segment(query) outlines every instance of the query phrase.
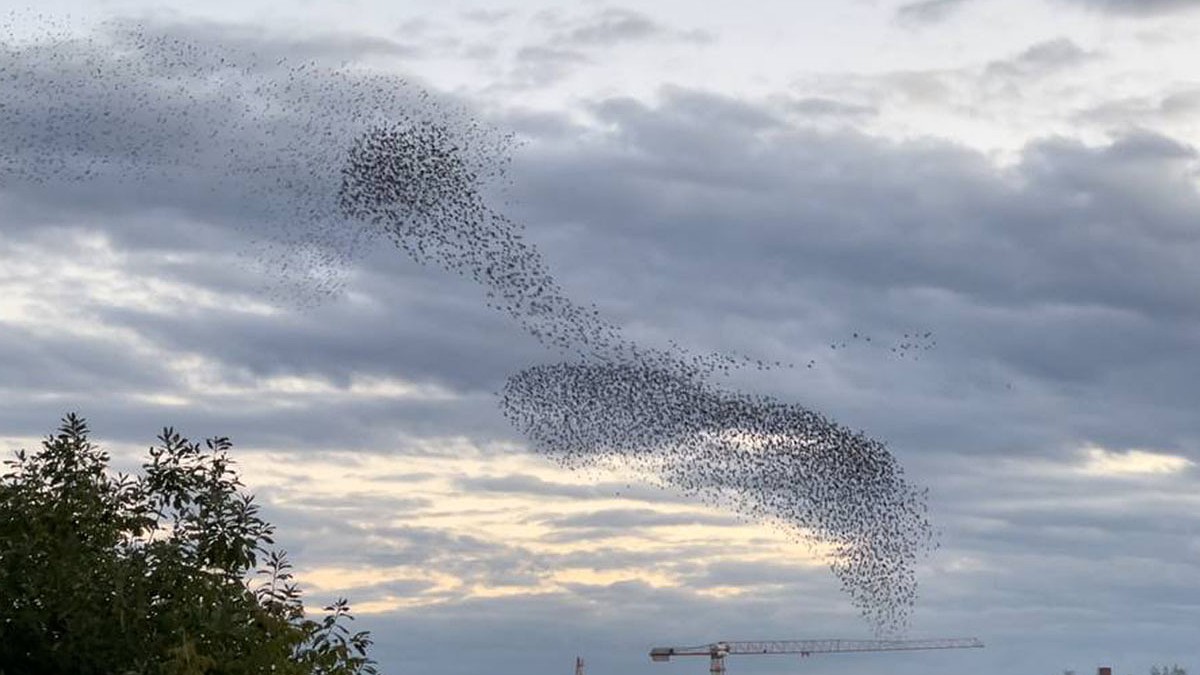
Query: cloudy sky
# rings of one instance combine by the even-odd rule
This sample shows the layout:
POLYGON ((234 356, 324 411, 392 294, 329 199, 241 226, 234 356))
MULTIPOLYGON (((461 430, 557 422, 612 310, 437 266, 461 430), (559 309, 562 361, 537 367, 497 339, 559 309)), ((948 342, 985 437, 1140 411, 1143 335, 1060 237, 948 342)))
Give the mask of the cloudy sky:
POLYGON ((437 109, 514 136, 510 170, 493 203, 525 227, 566 289, 598 307, 640 340, 813 366, 738 373, 736 386, 803 404, 887 442, 913 482, 926 487, 942 547, 923 560, 911 636, 980 636, 987 649, 947 653, 731 660, 735 672, 1091 672, 1100 664, 1133 675, 1165 661, 1200 669, 1200 414, 1200 190, 1200 82, 1194 58, 1200 11, 1196 0, 752 0, 740 3, 481 2, 47 1, 34 7, 4 2, 0 81, 0 450, 34 446, 66 411, 80 411, 120 463, 132 464, 164 424, 194 436, 231 435, 244 479, 267 508, 314 604, 348 595, 387 673, 566 673, 581 654, 593 673, 703 673, 704 661, 650 664, 649 647, 737 639, 870 637, 817 550, 619 470, 571 473, 530 452, 499 414, 494 393, 513 371, 557 357, 487 306, 480 289, 373 238, 319 269, 271 252, 297 223, 323 225, 320 194, 298 205, 280 185, 318 183, 357 106, 377 120, 437 109), (177 63, 119 60, 113 34, 132 26, 157 44, 194 45, 177 63), (249 65, 236 82, 188 79, 189 58, 227 53, 249 65), (253 89, 272 123, 242 123, 237 105, 255 83, 287 76, 302 90, 253 89), (353 98, 340 71, 379 78, 364 103, 353 98), (101 144, 79 150, 80 130, 118 119, 101 144))

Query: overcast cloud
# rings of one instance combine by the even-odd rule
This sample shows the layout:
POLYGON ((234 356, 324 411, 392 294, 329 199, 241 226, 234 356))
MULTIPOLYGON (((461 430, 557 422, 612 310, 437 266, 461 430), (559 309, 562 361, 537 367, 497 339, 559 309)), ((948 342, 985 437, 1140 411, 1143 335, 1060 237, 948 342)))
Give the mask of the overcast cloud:
POLYGON ((1062 0, 1086 7, 1114 13, 1135 16, 1149 16, 1179 11, 1196 9, 1196 4, 1187 0, 1062 0))
MULTIPOLYGON (((164 15, 131 1, 106 18, 141 17, 147 35, 258 57, 251 72, 210 89, 198 78, 176 93, 146 76, 165 64, 120 68, 106 51, 4 51, 0 190, 0 448, 31 447, 69 409, 82 413, 124 466, 168 423, 193 436, 231 435, 244 476, 276 523, 315 604, 346 594, 375 638, 385 672, 514 673, 568 670, 579 653, 594 672, 696 673, 705 663, 649 664, 649 647, 725 639, 863 637, 868 631, 813 548, 620 471, 572 474, 530 453, 496 410, 494 393, 514 370, 558 358, 485 305, 482 290, 454 275, 417 265, 381 238, 362 238, 316 270, 263 244, 283 242, 326 203, 292 198, 320 192, 361 121, 353 96, 366 90, 369 118, 443 110, 518 134, 506 190, 495 202, 522 224, 571 296, 596 305, 639 341, 737 353, 797 367, 735 373, 731 385, 801 403, 886 441, 914 482, 927 487, 942 546, 923 562, 912 636, 979 635, 989 646, 983 652, 811 658, 804 669, 939 673, 999 669, 1046 674, 1110 664, 1126 675, 1169 661, 1200 669, 1194 628, 1200 620, 1200 416, 1200 229, 1195 85, 1176 58, 1200 28, 1188 2, 1015 1, 1007 24, 990 23, 991 3, 939 0, 814 7, 831 32, 861 25, 849 61, 822 66, 833 47, 803 39, 802 15, 702 18, 669 2, 653 9, 603 5, 423 6, 403 18, 367 3, 381 30, 311 12, 313 28, 287 32, 221 4, 164 15), (292 90, 259 89, 256 104, 280 110, 275 126, 250 123, 233 83, 268 82, 309 59, 317 62, 292 90), (46 127, 48 102, 67 109, 68 131, 46 127), (745 34, 754 31, 782 57, 767 61, 745 34), (335 141, 302 143, 315 128, 335 141), (81 152, 98 170, 79 176, 81 152), (347 61, 349 76, 319 70, 347 61)), ((731 662, 745 672, 792 673, 790 659, 731 662)), ((285 15, 265 1, 262 17, 285 15)))

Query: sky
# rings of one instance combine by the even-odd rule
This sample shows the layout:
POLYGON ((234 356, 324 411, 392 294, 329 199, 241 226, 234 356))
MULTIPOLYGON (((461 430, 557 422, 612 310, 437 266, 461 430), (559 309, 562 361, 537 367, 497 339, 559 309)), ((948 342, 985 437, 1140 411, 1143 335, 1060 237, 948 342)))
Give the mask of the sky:
MULTIPOLYGON (((146 34, 277 61, 379 74, 395 96, 365 112, 383 119, 429 105, 511 136, 511 166, 493 201, 537 246, 561 283, 642 341, 803 365, 736 373, 735 386, 807 406, 886 442, 912 482, 925 488, 941 546, 921 560, 910 637, 979 636, 986 649, 930 653, 730 658, 733 673, 1087 673, 1108 664, 1120 675, 1146 674, 1156 662, 1200 669, 1200 415, 1200 189, 1200 80, 1193 65, 1200 4, 1189 0, 752 0, 748 2, 353 2, 50 0, 35 7, 2 1, 3 42, 21 46, 137 25, 146 34)), ((871 633, 826 566, 827 552, 621 469, 572 472, 533 452, 499 413, 495 393, 513 371, 557 359, 456 275, 417 264, 382 238, 369 241, 330 269, 292 271, 291 286, 334 278, 334 289, 304 299, 279 287, 278 264, 262 243, 294 226, 267 175, 309 177, 304 165, 278 169, 274 151, 312 131, 294 121, 334 119, 325 98, 263 98, 286 109, 277 126, 222 126, 211 134, 259 173, 234 173, 199 140, 222 115, 220 81, 170 95, 201 97, 193 118, 167 94, 119 109, 160 138, 114 136, 109 157, 139 179, 32 181, 17 168, 71 160, 71 127, 44 133, 45 101, 4 81, 4 67, 46 66, 43 85, 83 113, 158 84, 137 70, 82 85, 89 54, 59 48, 51 59, 5 49, 0 73, 0 309, 0 452, 34 447, 68 410, 82 413, 119 466, 133 466, 166 424, 194 437, 229 435, 243 479, 276 525, 313 607, 347 595, 385 673, 513 674, 568 672, 579 654, 591 673, 702 673, 704 660, 650 663, 650 647, 740 639, 866 638, 871 633), (138 153, 180 146, 169 177, 138 153)), ((313 75, 314 92, 337 96, 336 87, 313 75)), ((282 157, 320 163, 320 150, 282 157)))

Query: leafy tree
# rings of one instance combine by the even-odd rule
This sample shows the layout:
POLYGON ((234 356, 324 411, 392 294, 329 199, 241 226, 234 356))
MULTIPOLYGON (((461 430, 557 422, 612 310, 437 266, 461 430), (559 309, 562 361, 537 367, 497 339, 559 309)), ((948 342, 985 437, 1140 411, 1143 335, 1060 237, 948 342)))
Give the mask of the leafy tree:
POLYGON ((377 673, 374 662, 366 655, 372 640, 367 632, 350 633, 344 623, 352 618, 345 598, 333 603, 319 621, 307 618, 285 554, 271 549, 273 527, 262 519, 251 495, 244 493, 228 455, 232 443, 225 437, 194 444, 169 427, 163 431, 137 476, 111 473, 108 455, 89 441, 86 421, 70 413, 36 453, 17 452, 0 478, 0 675, 38 673, 202 675, 207 674, 353 675, 377 673))

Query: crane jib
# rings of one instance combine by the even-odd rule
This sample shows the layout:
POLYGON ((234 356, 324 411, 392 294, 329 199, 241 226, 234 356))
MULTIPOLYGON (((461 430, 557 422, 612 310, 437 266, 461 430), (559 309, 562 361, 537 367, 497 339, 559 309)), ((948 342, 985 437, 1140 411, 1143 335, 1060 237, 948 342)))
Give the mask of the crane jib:
POLYGON ((728 655, 770 654, 798 654, 806 656, 810 654, 943 649, 980 648, 985 646, 978 638, 939 638, 918 640, 853 640, 841 639, 774 641, 726 641, 691 647, 655 647, 650 652, 651 659, 656 662, 669 661, 672 656, 707 656, 716 661, 728 655))

